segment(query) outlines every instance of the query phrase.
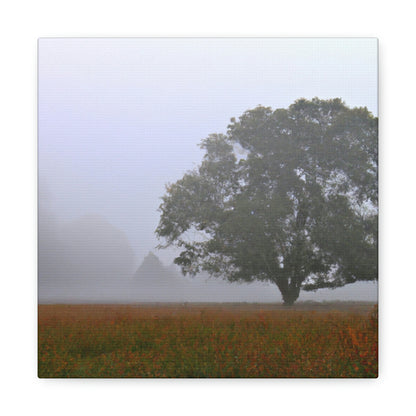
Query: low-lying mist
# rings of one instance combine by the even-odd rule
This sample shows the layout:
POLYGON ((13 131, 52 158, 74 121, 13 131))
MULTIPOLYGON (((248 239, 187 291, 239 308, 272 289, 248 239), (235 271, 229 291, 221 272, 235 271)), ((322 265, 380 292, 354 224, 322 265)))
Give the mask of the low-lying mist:
MULTIPOLYGON (((257 282, 249 284, 231 283, 202 274, 194 278, 189 278, 182 275, 178 267, 173 264, 165 266, 152 251, 143 259, 137 259, 125 234, 99 215, 87 215, 72 221, 61 223, 49 212, 39 208, 39 237, 38 294, 40 303, 103 303, 107 302, 122 303, 149 302, 281 302, 280 293, 275 285, 257 282)), ((358 283, 335 290, 322 290, 315 293, 301 293, 299 300, 342 300, 373 301, 377 300, 377 285, 372 283, 358 283)))

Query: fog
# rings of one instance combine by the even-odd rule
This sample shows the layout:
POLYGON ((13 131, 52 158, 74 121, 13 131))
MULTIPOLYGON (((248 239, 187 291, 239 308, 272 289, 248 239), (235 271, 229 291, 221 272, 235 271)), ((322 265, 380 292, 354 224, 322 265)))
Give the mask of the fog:
MULTIPOLYGON (((39 233, 42 238, 39 242, 39 302, 44 303, 68 303, 109 302, 113 303, 166 302, 280 302, 280 294, 275 285, 257 282, 248 284, 231 283, 202 274, 194 278, 184 277, 177 266, 173 264, 166 267, 154 253, 149 252, 136 270, 134 253, 125 235, 102 217, 90 215, 59 225, 49 217, 45 218, 42 213, 39 223, 39 233)), ((327 301, 336 300, 375 301, 376 285, 372 283, 357 283, 335 290, 321 290, 315 294, 307 293, 301 294, 299 300, 327 301)))
MULTIPOLYGON (((39 258, 39 302, 158 302, 167 301, 190 302, 281 302, 281 296, 276 286, 264 284, 231 284, 202 275, 192 279, 183 276, 172 263, 177 252, 171 249, 157 250, 158 241, 154 234, 159 218, 158 208, 167 183, 180 179, 186 171, 198 165, 203 155, 197 144, 209 134, 225 132, 230 119, 260 104, 275 108, 286 107, 299 97, 341 98, 350 106, 366 106, 377 115, 377 47, 374 39, 40 39, 39 44, 39 173, 39 227, 38 236, 39 258)), ((321 290, 314 293, 301 293, 299 300, 377 300, 377 283, 357 283, 334 290, 321 290)))

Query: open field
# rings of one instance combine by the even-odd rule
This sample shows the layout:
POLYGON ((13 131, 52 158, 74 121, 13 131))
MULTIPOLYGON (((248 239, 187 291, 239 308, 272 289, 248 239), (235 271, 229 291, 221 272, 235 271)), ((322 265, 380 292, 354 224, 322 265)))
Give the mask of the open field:
POLYGON ((103 305, 39 305, 39 348, 38 377, 378 377, 378 351, 377 308, 374 304, 341 302, 316 304, 304 302, 289 308, 274 304, 181 304, 103 305))

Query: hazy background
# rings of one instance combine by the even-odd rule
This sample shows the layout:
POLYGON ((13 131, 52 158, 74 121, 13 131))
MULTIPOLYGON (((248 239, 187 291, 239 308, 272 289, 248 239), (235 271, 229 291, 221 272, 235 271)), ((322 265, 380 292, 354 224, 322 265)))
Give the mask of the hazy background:
MULTIPOLYGON (((188 170, 199 164, 203 154, 197 145, 207 134, 225 132, 230 118, 240 116, 243 112, 260 104, 275 108, 286 107, 299 97, 341 98, 350 106, 365 106, 377 115, 377 41, 373 39, 81 39, 40 39, 39 44, 39 296, 41 301, 155 300, 280 301, 278 288, 261 285, 231 285, 201 278, 195 282, 181 277, 170 266, 175 255, 172 250, 156 251, 157 242, 154 233, 159 217, 157 210, 166 183, 176 181, 188 170), (149 279, 149 264, 137 271, 150 250, 162 261, 152 263, 162 276, 161 280, 149 279)), ((377 284, 357 283, 334 291, 322 290, 315 293, 301 293, 299 300, 323 300, 340 299, 377 300, 377 284)))

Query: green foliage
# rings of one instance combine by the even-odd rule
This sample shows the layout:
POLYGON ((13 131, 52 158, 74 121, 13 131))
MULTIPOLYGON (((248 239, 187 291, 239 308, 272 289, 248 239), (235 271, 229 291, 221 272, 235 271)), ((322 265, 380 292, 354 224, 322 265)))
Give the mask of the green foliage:
POLYGON ((238 121, 232 118, 226 134, 214 134, 202 141, 201 146, 207 152, 199 168, 186 174, 182 179, 169 186, 160 207, 161 217, 156 233, 166 241, 166 245, 176 245, 183 250, 175 262, 182 267, 183 272, 193 275, 203 270, 215 276, 224 276, 231 281, 246 281, 261 280, 274 282, 279 288, 286 304, 291 304, 298 298, 300 290, 315 290, 319 288, 340 286, 360 280, 377 280, 378 200, 378 154, 377 150, 378 120, 365 108, 347 108, 340 99, 324 100, 315 98, 311 101, 299 99, 287 109, 273 109, 260 106, 243 114, 238 121))

